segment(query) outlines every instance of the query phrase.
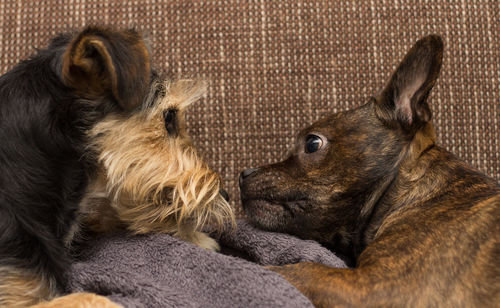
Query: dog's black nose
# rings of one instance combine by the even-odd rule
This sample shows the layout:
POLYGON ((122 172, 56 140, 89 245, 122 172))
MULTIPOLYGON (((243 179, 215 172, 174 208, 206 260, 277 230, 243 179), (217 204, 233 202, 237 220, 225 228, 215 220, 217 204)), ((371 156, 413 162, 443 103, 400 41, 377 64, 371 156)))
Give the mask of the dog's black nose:
POLYGON ((224 189, 220 189, 219 192, 222 197, 227 201, 229 202, 229 194, 224 189))
POLYGON ((244 179, 256 172, 259 169, 255 168, 250 168, 241 172, 239 178, 239 185, 241 186, 244 179))

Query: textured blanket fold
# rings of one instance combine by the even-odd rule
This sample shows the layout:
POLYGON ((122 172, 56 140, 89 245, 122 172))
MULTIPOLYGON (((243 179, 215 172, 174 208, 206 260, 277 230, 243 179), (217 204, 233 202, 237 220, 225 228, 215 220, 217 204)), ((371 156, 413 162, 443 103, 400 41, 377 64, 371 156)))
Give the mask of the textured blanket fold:
POLYGON ((267 270, 260 265, 277 265, 307 261, 318 262, 337 267, 345 267, 344 263, 328 250, 313 241, 304 241, 288 235, 257 230, 244 221, 239 221, 237 231, 222 234, 220 238, 222 253, 208 251, 165 234, 134 236, 123 233, 108 235, 90 240, 86 248, 68 272, 68 292, 91 292, 107 296, 113 301, 127 307, 313 307, 303 295, 276 273, 267 270))

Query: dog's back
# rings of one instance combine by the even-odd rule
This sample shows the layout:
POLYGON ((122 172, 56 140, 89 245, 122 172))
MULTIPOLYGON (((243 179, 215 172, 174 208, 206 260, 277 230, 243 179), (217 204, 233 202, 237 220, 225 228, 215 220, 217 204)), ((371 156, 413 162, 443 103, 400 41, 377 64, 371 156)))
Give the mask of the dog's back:
POLYGON ((363 240, 366 246, 358 258, 359 262, 357 266, 366 281, 363 285, 367 295, 365 300, 374 306, 390 304, 396 306, 427 307, 437 304, 448 307, 472 306, 479 307, 492 307, 499 303, 500 277, 498 262, 500 254, 500 187, 496 181, 475 170, 442 148, 435 146, 419 157, 418 164, 411 168, 403 165, 392 187, 374 212, 363 240), (388 212, 383 209, 397 203, 399 207, 388 212))
POLYGON ((53 40, 49 47, 40 51, 33 57, 19 64, 0 78, 0 172, 0 306, 24 306, 51 296, 61 288, 67 259, 65 244, 70 236, 79 202, 86 188, 89 174, 93 167, 85 152, 86 131, 100 118, 111 112, 124 112, 133 108, 141 102, 134 95, 123 99, 116 95, 116 88, 128 87, 127 83, 133 83, 139 95, 146 93, 150 76, 148 54, 132 49, 130 45, 142 45, 142 40, 137 33, 89 27, 76 37, 69 35, 62 35, 53 40), (135 71, 136 75, 130 75, 116 68, 125 64, 135 71), (137 89, 137 84, 145 89, 137 89))
MULTIPOLYGON (((13 263, 32 262, 39 262, 39 266, 58 274, 62 272, 65 253, 59 246, 51 243, 61 241, 69 226, 62 222, 67 221, 73 216, 78 200, 86 181, 83 163, 80 159, 83 153, 81 148, 74 147, 82 143, 83 135, 76 127, 77 118, 67 119, 67 115, 74 117, 78 114, 70 109, 78 107, 71 99, 63 85, 59 82, 50 62, 61 56, 64 50, 55 46, 22 63, 0 78, 0 141, 0 167, 1 173, 0 214, 1 253, 0 257, 3 267, 10 259, 13 263)), ((58 281, 62 279, 55 274, 58 281)))

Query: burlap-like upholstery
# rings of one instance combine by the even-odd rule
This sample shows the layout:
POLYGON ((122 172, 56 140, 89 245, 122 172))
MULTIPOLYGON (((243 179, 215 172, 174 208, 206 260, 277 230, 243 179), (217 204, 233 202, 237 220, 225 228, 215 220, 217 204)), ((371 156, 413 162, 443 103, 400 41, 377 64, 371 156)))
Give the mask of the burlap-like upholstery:
POLYGON ((0 60, 2 73, 46 43, 57 32, 80 28, 91 23, 111 24, 119 27, 136 26, 151 38, 156 67, 174 76, 204 77, 210 80, 208 96, 193 107, 187 118, 195 142, 213 168, 220 173, 240 215, 238 175, 242 169, 276 161, 284 157, 298 130, 329 112, 343 110, 360 105, 381 88, 403 55, 419 37, 436 32, 445 38, 444 63, 441 76, 430 98, 439 140, 442 145, 491 176, 500 179, 499 147, 500 127, 499 0, 426 1, 418 4, 404 4, 400 1, 246 1, 242 0, 220 1, 123 1, 119 0, 21 1, 0 1, 0 60))

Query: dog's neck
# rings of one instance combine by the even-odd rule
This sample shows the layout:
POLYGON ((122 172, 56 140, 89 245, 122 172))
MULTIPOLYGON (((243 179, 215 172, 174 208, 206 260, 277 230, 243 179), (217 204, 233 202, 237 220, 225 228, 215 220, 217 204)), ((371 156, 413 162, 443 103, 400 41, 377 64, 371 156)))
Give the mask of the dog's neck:
POLYGON ((435 140, 436 140, 434 128, 431 123, 427 123, 423 128, 418 131, 408 144, 404 146, 400 156, 396 161, 393 168, 375 186, 366 199, 360 213, 356 228, 356 233, 353 239, 354 250, 353 248, 354 259, 356 259, 366 246, 372 242, 376 235, 385 217, 399 208, 408 204, 413 199, 419 199, 428 192, 423 190, 417 191, 409 191, 407 187, 418 186, 414 185, 407 186, 409 182, 414 184, 426 176, 431 160, 426 154, 435 147, 435 140), (395 202, 395 196, 403 196, 407 199, 400 202, 395 202))

